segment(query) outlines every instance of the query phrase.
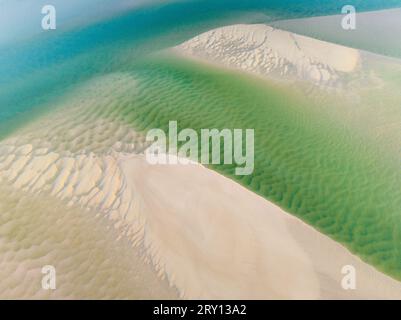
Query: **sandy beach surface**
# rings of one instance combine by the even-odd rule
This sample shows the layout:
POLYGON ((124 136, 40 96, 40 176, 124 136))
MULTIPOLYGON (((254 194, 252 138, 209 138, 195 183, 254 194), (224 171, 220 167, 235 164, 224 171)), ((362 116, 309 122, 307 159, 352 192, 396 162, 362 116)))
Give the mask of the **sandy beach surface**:
MULTIPOLYGON (((2 277, 10 279, 1 290, 9 298, 41 296, 41 289, 23 275, 37 270, 40 264, 67 260, 59 290, 54 293, 56 298, 129 296, 131 286, 135 287, 135 298, 267 299, 370 299, 401 298, 401 283, 385 275, 359 259, 345 248, 270 202, 231 180, 198 164, 152 165, 147 162, 143 153, 145 147, 143 135, 127 125, 102 116, 103 108, 109 108, 113 88, 135 95, 135 78, 124 74, 117 74, 90 82, 68 105, 34 121, 0 142, 0 183, 13 191, 1 202, 4 208, 14 208, 20 213, 4 215, 3 228, 9 231, 2 241, 0 258, 10 266, 21 265, 19 272, 12 272, 12 267, 3 271, 2 277), (32 203, 42 203, 35 211, 50 214, 40 215, 41 228, 39 245, 30 245, 29 230, 35 230, 35 225, 14 217, 31 216, 26 207, 36 208, 32 203), (344 265, 354 267, 356 274, 356 289, 347 291, 342 287, 344 265), (95 264, 103 285, 100 294, 96 280, 88 280, 93 273, 84 267, 81 274, 73 268, 81 263, 95 264), (107 250, 101 252, 99 246, 102 232, 109 229, 107 250), (68 251, 56 243, 68 244, 77 235, 68 231, 78 229, 82 240, 78 243, 71 242, 68 251), (86 252, 80 259, 70 260, 71 252, 86 252), (112 294, 118 283, 124 283, 128 288, 112 294), (28 232, 14 233, 13 225, 28 232), (25 206, 14 205, 32 197, 25 206), (113 282, 103 281, 114 274, 113 282), (23 261, 39 261, 34 266, 23 261), (52 228, 57 222, 66 227, 52 228), (122 239, 127 242, 121 247, 117 244, 122 239), (27 248, 19 247, 22 238, 27 248), (94 221, 98 217, 105 226, 94 221), (83 93, 90 96, 81 99, 83 93), (46 212, 46 200, 50 206, 46 212)), ((272 74, 305 79, 320 85, 334 85, 338 79, 359 68, 359 51, 306 38, 261 25, 226 27, 206 33, 174 49, 182 54, 230 67, 266 75, 272 74)))
MULTIPOLYGON (((71 229, 81 213, 90 221, 81 224, 81 233, 86 231, 92 242, 80 243, 76 250, 95 250, 99 236, 92 231, 98 223, 90 218, 94 213, 114 231, 114 238, 110 236, 108 241, 128 240, 133 251, 147 267, 150 289, 145 290, 138 285, 137 297, 174 297, 176 289, 180 298, 250 299, 401 298, 401 284, 364 263, 339 244, 335 242, 273 204, 231 180, 198 164, 152 165, 147 162, 145 155, 114 151, 105 157, 93 154, 64 158, 59 154, 34 148, 30 145, 14 148, 9 145, 2 148, 0 179, 17 193, 23 192, 51 202, 59 203, 57 213, 49 212, 50 217, 42 216, 41 220, 44 225, 58 219, 64 222, 65 228, 52 229, 51 225, 42 229, 41 237, 45 239, 52 234, 58 234, 69 239, 68 225, 71 229), (344 290, 342 286, 342 268, 347 265, 354 266, 356 273, 356 290, 344 290), (166 279, 171 289, 169 294, 163 283, 166 279)), ((64 261, 63 252, 50 241, 44 248, 33 246, 22 255, 15 247, 5 246, 9 253, 3 253, 3 258, 29 259, 33 256, 53 257, 60 264, 64 261)), ((103 258, 109 263, 99 264, 99 272, 110 263, 118 266, 122 264, 136 277, 132 281, 142 283, 144 272, 137 259, 132 261, 132 266, 127 265, 127 254, 110 256, 113 250, 109 249, 103 258)), ((56 291, 58 297, 79 297, 82 289, 77 278, 74 283, 77 287, 56 291)), ((8 291, 8 298, 21 293, 21 283, 18 290, 8 291)), ((75 276, 71 271, 64 276, 64 284, 71 281, 68 275, 75 276)), ((106 298, 108 289, 107 285, 102 288, 106 298)), ((84 284, 90 298, 91 292, 84 284)), ((15 282, 19 275, 13 274, 15 282)), ((127 250, 126 245, 118 250, 127 250)), ((32 292, 34 298, 38 292, 32 292)))
POLYGON ((401 284, 377 271, 351 254, 343 247, 268 201, 221 175, 196 164, 180 165, 149 165, 143 156, 135 156, 120 159, 122 170, 132 186, 138 210, 146 214, 145 242, 150 244, 149 251, 155 264, 163 268, 178 288, 182 289, 183 297, 194 298, 219 298, 248 299, 257 298, 277 299, 292 298, 296 299, 343 298, 401 298, 401 284), (341 284, 343 276, 341 269, 347 265, 355 267, 357 278, 356 290, 344 290, 341 284))
POLYGON ((321 87, 336 87, 342 81, 345 75, 356 71, 360 62, 360 52, 354 49, 318 40, 278 29, 262 24, 252 25, 235 25, 223 27, 209 31, 193 38, 172 49, 175 54, 205 62, 221 67, 226 67, 251 73, 266 78, 280 80, 305 80, 321 87))

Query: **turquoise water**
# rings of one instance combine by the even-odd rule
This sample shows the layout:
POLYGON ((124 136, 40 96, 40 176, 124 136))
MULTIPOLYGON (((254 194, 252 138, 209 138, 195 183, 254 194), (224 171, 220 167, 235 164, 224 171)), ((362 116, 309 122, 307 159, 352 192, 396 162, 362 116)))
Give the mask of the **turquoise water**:
POLYGON ((0 49, 0 134, 6 135, 39 113, 59 105, 64 95, 95 76, 124 71, 139 81, 139 93, 135 100, 129 95, 112 97, 105 113, 140 129, 166 125, 170 119, 177 119, 181 125, 195 128, 254 127, 256 134, 255 171, 253 175, 240 178, 233 175, 233 167, 214 167, 219 171, 279 205, 343 244, 366 261, 401 280, 401 264, 400 173, 395 161, 399 161, 399 140, 395 131, 379 129, 400 118, 399 105, 401 98, 397 90, 401 81, 398 70, 383 70, 385 85, 364 93, 359 105, 343 105, 341 99, 331 97, 336 103, 324 106, 272 86, 263 88, 246 77, 175 61, 143 59, 148 53, 177 44, 199 33, 224 24, 266 22, 277 20, 339 13, 343 4, 355 4, 361 11, 401 6, 401 1, 314 1, 277 0, 227 1, 206 0, 202 1, 187 1, 138 9, 89 26, 43 34, 32 39, 0 49), (386 142, 395 155, 385 150, 386 142))
MULTIPOLYGON (((10 131, 16 126, 16 118, 29 119, 37 109, 45 106, 51 107, 53 101, 71 87, 96 75, 124 69, 126 61, 115 58, 129 47, 131 59, 135 59, 148 52, 177 44, 199 33, 225 24, 241 23, 269 22, 280 19, 296 18, 339 13, 343 4, 353 4, 361 11, 387 8, 401 6, 401 0, 382 1, 376 0, 332 1, 310 0, 297 1, 293 0, 249 0, 245 1, 235 0, 194 0, 160 5, 156 5, 134 10, 95 24, 70 30, 59 29, 54 32, 46 32, 27 41, 17 42, 13 45, 0 47, 0 135, 10 131)), ((110 1, 108 6, 114 5, 110 1)))

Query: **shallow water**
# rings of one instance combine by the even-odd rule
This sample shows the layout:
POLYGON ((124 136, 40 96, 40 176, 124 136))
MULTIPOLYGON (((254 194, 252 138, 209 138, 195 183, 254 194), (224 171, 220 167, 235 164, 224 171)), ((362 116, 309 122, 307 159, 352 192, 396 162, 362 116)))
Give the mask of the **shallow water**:
POLYGON ((210 69, 191 63, 178 62, 173 59, 156 60, 135 69, 134 73, 138 80, 139 92, 133 101, 121 100, 113 105, 113 111, 118 120, 133 124, 136 129, 164 128, 167 132, 168 121, 177 119, 180 130, 188 127, 198 130, 202 128, 255 128, 255 170, 252 175, 240 177, 234 174, 234 165, 215 165, 214 169, 238 181, 247 187, 279 205, 343 244, 366 261, 401 280, 401 173, 399 169, 400 143, 399 139, 400 125, 384 133, 378 129, 401 119, 401 112, 398 107, 401 95, 386 96, 387 92, 382 88, 364 95, 360 104, 351 103, 345 98, 337 95, 323 94, 317 99, 304 97, 300 91, 257 81, 246 76, 210 69), (375 94, 377 101, 380 94, 386 103, 379 105, 372 98, 375 94))
MULTIPOLYGON (((382 86, 366 86, 367 90, 360 89, 360 101, 356 102, 346 94, 338 95, 321 92, 316 96, 306 97, 301 88, 262 82, 250 77, 161 56, 147 57, 149 53, 181 42, 201 32, 223 24, 243 22, 268 22, 277 19, 335 13, 341 8, 342 1, 254 1, 193 1, 138 10, 92 25, 38 38, 5 48, 0 53, 0 122, 3 136, 12 134, 16 129, 64 104, 74 90, 93 78, 114 73, 127 74, 135 80, 135 85, 112 87, 111 94, 101 103, 95 101, 81 114, 89 120, 92 112, 98 118, 120 121, 140 131, 155 127, 167 129, 168 121, 177 120, 180 128, 255 128, 255 170, 252 175, 243 177, 234 176, 234 166, 213 166, 213 168, 277 204, 343 244, 366 261, 401 280, 401 175, 399 168, 401 103, 399 68, 379 62, 370 66, 385 80, 382 86)), ((72 145, 61 129, 53 131, 53 137, 43 137, 54 142, 53 148, 61 148, 75 152, 72 145)), ((96 149, 96 139, 100 141, 114 132, 111 125, 110 130, 89 139, 95 146, 88 146, 101 153, 105 150, 96 149)), ((364 9, 383 8, 382 1, 357 1, 364 9)), ((401 1, 387 1, 386 6, 399 5, 401 1)), ((80 148, 85 148, 83 139, 80 148)))
MULTIPOLYGON (((275 203, 346 246, 354 253, 388 274, 401 280, 401 174, 399 170, 401 143, 399 139, 401 112, 399 106, 401 95, 396 89, 401 84, 400 65, 374 60, 365 68, 381 77, 383 83, 355 87, 351 95, 346 90, 339 92, 314 91, 313 95, 306 95, 302 83, 295 85, 273 83, 242 74, 213 68, 165 55, 155 55, 150 58, 132 63, 129 70, 112 76, 106 81, 94 81, 61 99, 62 121, 45 121, 45 137, 37 133, 43 146, 55 151, 77 154, 92 152, 99 155, 107 153, 117 140, 129 145, 140 141, 126 139, 124 130, 119 129, 121 122, 139 132, 154 128, 163 128, 167 133, 169 120, 177 120, 179 129, 192 128, 199 132, 201 128, 255 129, 255 170, 250 176, 235 176, 235 165, 217 165, 209 166, 275 203), (78 135, 72 123, 82 132, 78 135), (68 108, 75 110, 68 116, 68 108), (83 132, 83 125, 89 129, 83 132)), ((18 143, 32 143, 26 140, 18 143)))
POLYGON ((357 11, 355 30, 344 30, 341 25, 342 16, 338 15, 308 18, 285 20, 277 21, 271 24, 277 28, 308 36, 313 38, 344 45, 391 57, 401 58, 401 42, 395 35, 401 34, 401 8, 396 9, 383 10, 365 13, 357 11))
MULTIPOLYGON (((28 39, 16 37, 14 43, 0 46, 0 112, 1 136, 11 131, 18 124, 17 117, 21 118, 22 122, 34 116, 33 112, 45 106, 51 107, 52 103, 69 88, 97 75, 127 68, 127 59, 121 59, 121 55, 127 55, 126 49, 129 48, 131 60, 135 60, 149 52, 174 45, 184 41, 204 31, 223 25, 238 23, 268 23, 275 20, 339 13, 343 4, 354 4, 362 11, 401 6, 401 0, 382 1, 376 0, 333 1, 311 0, 296 1, 292 0, 252 0, 248 1, 236 0, 193 0, 173 2, 163 5, 155 5, 130 11, 105 20, 86 25, 76 25, 73 29, 61 27, 54 32, 45 32, 28 39)), ((113 8, 113 2, 103 0, 105 7, 113 8)), ((5 3, 3 7, 3 13, 7 20, 7 6, 13 5, 5 3)))
POLYGON ((0 183, 0 230, 1 236, 0 254, 1 258, 0 279, 0 298, 5 299, 159 299, 178 298, 176 290, 170 286, 166 280, 161 280, 149 265, 144 262, 139 251, 134 249, 127 238, 121 238, 118 231, 108 225, 108 221, 97 216, 95 212, 84 210, 78 206, 67 207, 64 203, 48 195, 33 195, 0 183), (56 282, 57 290, 45 290, 41 288, 42 275, 41 268, 47 265, 52 265, 57 269, 56 282))

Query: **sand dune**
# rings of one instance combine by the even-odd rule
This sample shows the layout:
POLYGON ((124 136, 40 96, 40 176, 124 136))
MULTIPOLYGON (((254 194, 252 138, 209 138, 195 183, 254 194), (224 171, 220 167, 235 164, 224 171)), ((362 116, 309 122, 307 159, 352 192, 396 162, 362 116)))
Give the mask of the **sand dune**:
MULTIPOLYGON (((145 161, 143 135, 124 123, 107 116, 113 108, 109 98, 117 91, 134 99, 136 83, 132 76, 117 74, 91 81, 68 99, 66 105, 27 125, 0 143, 0 183, 13 191, 13 196, 1 202, 4 208, 8 205, 17 209, 19 220, 8 214, 4 228, 14 224, 27 231, 25 219, 36 212, 42 212, 49 201, 49 209, 40 216, 40 244, 23 251, 6 237, 1 245, 0 258, 11 266, 18 262, 24 269, 24 274, 35 274, 39 267, 25 262, 30 260, 50 263, 48 258, 55 263, 65 261, 64 289, 57 291, 57 298, 100 296, 87 288, 97 287, 74 274, 69 257, 71 251, 60 251, 58 243, 73 242, 77 234, 69 230, 80 225, 78 233, 84 243, 72 247, 81 252, 99 252, 97 240, 103 229, 96 233, 92 228, 93 219, 89 218, 81 225, 79 215, 97 215, 114 233, 106 239, 115 242, 104 254, 104 258, 98 260, 89 254, 73 262, 87 264, 98 263, 96 269, 102 275, 112 270, 113 265, 122 266, 113 281, 103 283, 101 297, 121 297, 121 293, 115 293, 116 281, 124 281, 124 269, 130 277, 126 284, 137 288, 134 297, 175 298, 175 289, 181 298, 266 298, 270 299, 369 298, 401 298, 401 284, 364 263, 339 244, 328 238, 268 201, 221 175, 198 164, 180 165, 151 165, 145 161), (344 290, 341 285, 343 275, 341 271, 344 265, 353 265, 356 270, 356 290, 344 290), (120 254, 113 254, 118 239, 126 239, 135 255, 132 267, 127 262, 126 246, 120 254), (27 196, 32 197, 25 206, 15 206, 16 201, 22 203, 27 196), (142 279, 152 279, 146 282, 152 288, 144 289, 142 279), (52 229, 58 220, 65 228, 52 229), (166 288, 166 279, 171 290, 166 288), (142 264, 135 260, 139 256, 142 264)), ((0 291, 8 297, 39 297, 33 285, 7 290, 11 283, 1 282, 0 291)), ((22 279, 9 266, 1 275, 17 283, 22 279)), ((31 242, 30 231, 17 235, 27 242, 31 242)), ((130 297, 124 283, 123 295, 130 297)), ((92 273, 83 273, 86 280, 92 273)))
POLYGON ((358 67, 361 58, 358 50, 357 50, 284 31, 261 24, 254 25, 234 25, 215 29, 200 35, 174 48, 173 51, 178 54, 215 64, 245 71, 265 77, 270 77, 293 79, 300 79, 307 80, 322 86, 334 86, 342 79, 343 75, 355 71, 358 67))
POLYGON ((114 151, 102 156, 91 153, 67 158, 46 150, 35 150, 30 144, 17 147, 5 146, 3 141, 0 175, 1 182, 10 184, 13 189, 34 194, 41 190, 41 197, 48 195, 60 199, 66 207, 77 206, 104 217, 122 237, 129 239, 135 252, 140 252, 144 262, 150 262, 149 268, 158 274, 161 280, 166 277, 172 287, 177 288, 181 298, 265 298, 269 299, 300 298, 310 299, 327 298, 401 298, 401 284, 380 273, 351 254, 346 249, 285 212, 280 208, 221 175, 198 164, 178 165, 150 165, 143 154, 114 151), (344 290, 341 285, 342 275, 341 270, 344 265, 355 266, 357 274, 357 290, 344 290))
POLYGON ((149 244, 149 252, 154 263, 160 266, 185 297, 194 298, 267 298, 271 299, 290 298, 316 299, 323 298, 401 298, 401 284, 380 273, 351 254, 343 247, 282 210, 278 207, 253 193, 236 183, 220 175, 199 165, 149 165, 142 156, 128 156, 121 159, 121 167, 128 181, 134 186, 133 190, 137 200, 137 208, 146 214, 145 242, 149 244), (357 290, 344 290, 341 285, 342 276, 341 269, 346 265, 353 265, 357 271, 357 290))

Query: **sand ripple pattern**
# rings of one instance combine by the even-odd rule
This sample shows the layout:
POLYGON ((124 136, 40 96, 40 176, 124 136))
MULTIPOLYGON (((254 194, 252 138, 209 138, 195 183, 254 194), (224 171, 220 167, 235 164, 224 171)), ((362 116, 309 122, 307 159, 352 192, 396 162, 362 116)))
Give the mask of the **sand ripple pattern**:
POLYGON ((150 268, 140 250, 132 250, 132 245, 139 247, 143 239, 144 221, 133 208, 133 194, 126 182, 118 162, 118 154, 138 154, 144 149, 143 138, 128 126, 110 120, 112 94, 119 95, 122 91, 127 96, 135 92, 136 84, 132 77, 119 74, 114 74, 108 77, 91 81, 66 98, 56 111, 22 128, 15 134, 0 142, 0 163, 1 215, 0 219, 1 247, 0 262, 2 282, 0 296, 7 298, 143 298, 176 297, 176 290, 155 275, 154 268, 150 268), (59 276, 59 288, 54 291, 45 291, 40 288, 41 275, 40 268, 47 264, 55 265, 59 276), (103 246, 104 251, 100 251, 99 245, 103 246))
POLYGON ((320 41, 270 27, 266 25, 235 25, 219 28, 202 34, 174 48, 179 53, 225 66, 232 67, 266 77, 278 79, 307 80, 320 87, 335 88, 344 85, 344 76, 357 69, 360 58, 358 50, 320 41))
MULTIPOLYGON (((366 215, 362 223, 352 221, 355 210, 352 200, 361 206, 365 181, 357 178, 372 176, 369 163, 358 172, 360 161, 350 162, 349 152, 341 153, 345 147, 355 152, 355 144, 346 144, 350 135, 340 136, 336 131, 322 130, 316 120, 314 131, 306 128, 311 120, 305 112, 307 106, 291 104, 294 100, 276 89, 264 86, 262 90, 241 79, 231 80, 231 74, 195 72, 189 66, 155 62, 138 69, 135 77, 128 73, 115 74, 92 80, 64 98, 58 109, 24 127, 0 143, 0 180, 18 194, 33 196, 41 201, 48 199, 76 210, 86 210, 89 216, 95 214, 105 219, 115 232, 115 239, 129 239, 133 251, 141 253, 141 262, 149 264, 148 271, 160 281, 166 277, 171 287, 177 287, 180 296, 186 298, 224 298, 345 297, 399 296, 399 284, 363 263, 344 248, 296 219, 285 214, 281 209, 230 180, 200 166, 185 170, 151 167, 140 157, 146 145, 142 134, 136 131, 154 127, 164 128, 169 120, 176 119, 183 126, 198 128, 240 128, 254 126, 258 135, 267 138, 257 140, 256 172, 239 182, 292 210, 316 226, 352 245, 353 229, 363 229, 357 234, 367 247, 365 252, 379 258, 396 249, 396 235, 392 238, 388 232, 376 235, 390 245, 389 252, 382 248, 379 240, 371 243, 369 229, 395 225, 387 220, 380 225, 375 214, 366 215), (341 265, 348 263, 360 266, 363 288, 354 295, 340 288, 341 265), (357 198, 338 202, 344 192, 357 198), (350 183, 363 193, 359 196, 348 189, 350 183), (327 264, 335 253, 336 264, 327 264), (350 172, 359 173, 354 182, 350 172), (334 177, 331 184, 327 182, 329 175, 334 177)), ((215 168, 235 179, 231 166, 215 168)), ((18 255, 19 247, 9 246, 8 238, 6 248, 11 247, 6 255, 18 255)), ((154 287, 163 287, 162 282, 154 281, 154 287)), ((33 249, 27 258, 38 253, 33 249)))

